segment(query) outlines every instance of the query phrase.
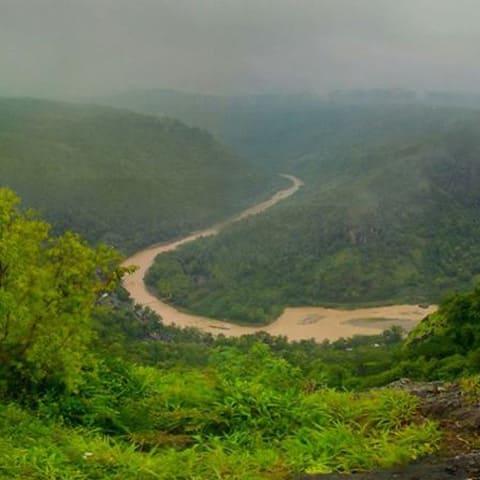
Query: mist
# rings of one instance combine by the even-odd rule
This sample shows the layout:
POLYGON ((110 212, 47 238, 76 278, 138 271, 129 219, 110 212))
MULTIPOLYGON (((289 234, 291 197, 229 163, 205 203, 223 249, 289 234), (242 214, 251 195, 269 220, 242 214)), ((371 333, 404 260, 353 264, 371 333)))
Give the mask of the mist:
POLYGON ((76 96, 99 95, 140 88, 171 88, 194 92, 232 94, 255 93, 323 93, 337 89, 360 88, 404 88, 422 90, 478 91, 480 76, 479 52, 480 38, 480 2, 474 0, 268 0, 0 0, 0 95, 76 96))

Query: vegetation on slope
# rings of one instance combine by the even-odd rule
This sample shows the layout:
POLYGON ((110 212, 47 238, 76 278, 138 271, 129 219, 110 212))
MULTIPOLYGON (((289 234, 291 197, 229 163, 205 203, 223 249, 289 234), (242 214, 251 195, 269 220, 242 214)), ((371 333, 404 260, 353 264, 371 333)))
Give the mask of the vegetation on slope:
POLYGON ((106 98, 94 99, 109 105, 130 109, 137 112, 178 118, 190 125, 205 128, 222 141, 246 157, 271 169, 275 172, 284 171, 300 174, 303 163, 324 153, 341 152, 346 148, 363 146, 367 143, 385 143, 402 138, 410 142, 413 137, 434 134, 446 129, 456 121, 476 117, 474 112, 458 108, 437 108, 420 103, 397 104, 386 102, 337 102, 313 95, 268 95, 224 96, 193 94, 169 90, 140 90, 120 93, 106 98))
MULTIPOLYGON (((234 479, 287 478, 296 472, 348 471, 402 463, 435 450, 439 436, 436 424, 418 415, 416 400, 407 394, 387 390, 360 394, 333 391, 311 380, 286 360, 274 355, 266 345, 254 344, 244 355, 236 348, 217 348, 209 353, 207 366, 181 366, 166 368, 140 365, 141 358, 115 345, 122 339, 122 327, 132 337, 144 328, 136 314, 136 324, 125 323, 116 328, 116 336, 104 336, 101 325, 111 315, 109 294, 122 275, 115 252, 102 246, 93 250, 70 232, 58 238, 48 234, 48 225, 19 211, 16 198, 9 190, 0 189, 0 263, 1 267, 0 300, 0 356, 2 360, 0 383, 0 478, 11 479, 168 479, 215 478, 234 479)), ((150 336, 137 344, 154 342, 150 336)), ((190 333, 176 333, 180 339, 190 333)))
POLYGON ((298 194, 263 215, 232 226, 216 237, 189 244, 176 251, 158 257, 147 278, 148 284, 172 303, 207 316, 260 324, 275 318, 286 305, 359 304, 365 302, 434 302, 450 290, 468 288, 478 279, 480 260, 478 209, 480 198, 477 186, 480 181, 480 144, 477 126, 467 123, 440 135, 400 146, 393 142, 383 146, 344 149, 342 153, 324 154, 303 164, 305 186, 298 194))
POLYGON ((416 418, 416 400, 409 395, 391 391, 360 395, 334 392, 326 389, 310 392, 301 391, 303 379, 286 363, 272 358, 261 348, 256 348, 246 358, 228 351, 216 357, 208 371, 167 372, 151 368, 122 365, 102 365, 77 395, 65 396, 55 405, 51 398, 44 398, 37 417, 13 404, 0 407, 1 443, 0 463, 6 475, 2 478, 46 478, 205 479, 218 478, 229 479, 286 478, 296 472, 312 472, 346 471, 399 464, 433 451, 439 437, 434 423, 416 418), (63 424, 48 418, 63 418, 63 424))
POLYGON ((94 242, 103 241, 127 251, 185 233, 214 222, 236 212, 259 195, 267 195, 273 186, 264 176, 221 146, 206 132, 171 119, 162 119, 109 108, 26 99, 0 99, 0 171, 1 183, 17 190, 28 206, 38 209, 53 223, 58 233, 69 227, 94 242))
MULTIPOLYGON (((449 370, 451 376, 463 374, 469 374, 478 372, 480 356, 480 288, 477 284, 475 289, 465 293, 459 293, 448 297, 442 304, 439 310, 422 321, 410 334, 405 346, 405 352, 412 358, 421 358, 427 363, 433 364, 439 358, 449 370)), ((429 364, 430 372, 434 372, 434 366, 429 364)))

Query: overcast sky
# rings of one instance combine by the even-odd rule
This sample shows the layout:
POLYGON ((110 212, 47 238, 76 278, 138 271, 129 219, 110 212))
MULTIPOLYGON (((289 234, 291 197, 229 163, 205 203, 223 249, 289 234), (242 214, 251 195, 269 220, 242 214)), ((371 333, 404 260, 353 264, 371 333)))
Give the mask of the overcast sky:
POLYGON ((167 88, 214 93, 303 92, 323 92, 339 88, 400 87, 406 88, 480 91, 480 0, 0 0, 0 93, 79 95, 111 92, 133 88, 167 88))

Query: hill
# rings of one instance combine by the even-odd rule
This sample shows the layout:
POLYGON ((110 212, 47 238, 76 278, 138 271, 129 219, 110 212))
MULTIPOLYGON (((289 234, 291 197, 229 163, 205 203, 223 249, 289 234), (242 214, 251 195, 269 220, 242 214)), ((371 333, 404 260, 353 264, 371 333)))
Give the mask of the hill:
POLYGON ((147 116, 110 108, 30 99, 0 99, 0 183, 15 189, 23 198, 26 205, 40 210, 59 232, 70 227, 94 242, 103 241, 128 251, 190 231, 236 212, 259 196, 268 194, 273 185, 265 175, 243 161, 213 139, 211 135, 201 129, 188 127, 177 120, 147 116))
POLYGON ((448 128, 455 119, 470 118, 475 113, 455 107, 453 102, 449 108, 437 108, 434 102, 423 102, 419 100, 395 103, 387 99, 358 102, 354 96, 338 96, 322 97, 309 94, 297 95, 271 95, 265 94, 237 96, 206 95, 168 90, 153 89, 122 92, 108 97, 94 98, 95 102, 130 109, 138 112, 178 118, 190 125, 205 128, 240 154, 277 172, 287 170, 297 174, 303 163, 323 153, 347 147, 363 146, 367 143, 382 143, 402 139, 409 141, 416 136, 436 134, 441 130, 448 128))
POLYGON ((452 289, 468 288, 479 278, 480 248, 477 241, 480 230, 478 211, 480 196, 477 186, 480 179, 480 147, 478 121, 467 120, 432 135, 411 135, 409 143, 404 140, 344 147, 316 154, 297 167, 306 185, 295 197, 258 218, 252 218, 229 228, 217 237, 186 245, 179 250, 159 257, 148 278, 149 285, 174 303, 204 315, 251 323, 262 323, 272 319, 286 306, 407 302, 433 302, 452 289), (174 271, 176 281, 165 283, 160 280, 174 271))

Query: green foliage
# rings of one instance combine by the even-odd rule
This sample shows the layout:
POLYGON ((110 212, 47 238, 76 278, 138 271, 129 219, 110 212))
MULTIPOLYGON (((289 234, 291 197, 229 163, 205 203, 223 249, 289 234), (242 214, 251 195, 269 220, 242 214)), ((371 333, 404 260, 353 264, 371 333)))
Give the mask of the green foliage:
MULTIPOLYGON (((329 342, 318 343, 311 341, 288 342, 285 337, 272 337, 264 333, 233 338, 215 337, 192 329, 181 330, 158 323, 148 310, 135 309, 127 303, 119 306, 112 316, 106 316, 98 328, 107 330, 113 338, 123 337, 121 343, 113 344, 102 334, 105 347, 116 353, 150 365, 177 366, 185 367, 194 366, 221 365, 223 356, 233 365, 234 353, 215 353, 216 348, 231 348, 243 355, 259 342, 269 347, 276 358, 281 358, 300 371, 302 376, 308 378, 309 388, 324 386, 361 390, 383 386, 404 377, 419 380, 452 380, 462 376, 476 374, 480 371, 480 351, 478 329, 478 288, 468 293, 452 295, 442 302, 439 311, 426 317, 402 342, 402 332, 397 328, 393 328, 380 335, 361 336, 329 342)), ((257 362, 273 378, 274 374, 259 358, 251 367, 253 373, 257 362)), ((247 374, 238 366, 235 375, 242 377, 247 374)))
POLYGON ((469 402, 476 405, 480 399, 480 375, 476 375, 464 378, 460 381, 460 385, 462 393, 469 402))
POLYGON ((395 392, 360 395, 338 393, 318 386, 284 358, 272 354, 269 347, 249 338, 241 349, 220 346, 201 334, 157 326, 150 312, 131 307, 117 283, 124 270, 118 268, 119 254, 103 246, 91 250, 75 234, 67 233, 59 237, 49 236, 49 225, 18 209, 18 199, 9 189, 0 189, 0 305, 2 402, 0 406, 0 478, 19 479, 208 479, 283 478, 302 471, 347 471, 369 465, 386 466, 432 451, 439 433, 428 420, 415 427, 412 420, 415 407, 413 400, 395 392), (189 341, 199 338, 210 346, 205 367, 156 368, 134 364, 129 358, 149 358, 150 349, 135 351, 135 345, 152 342, 157 335, 189 341), (121 320, 108 337, 109 313, 121 320), (126 349, 122 359, 114 355, 131 341, 133 350, 126 349), (382 438, 382 457, 372 453, 382 438), (94 330, 99 334, 94 343, 94 330))
MULTIPOLYGON (((7 189, 0 190, 0 379, 3 401, 0 405, 0 478, 17 479, 281 479, 300 473, 346 472, 395 465, 435 451, 440 437, 436 425, 420 416, 416 399, 402 392, 384 390, 350 393, 328 387, 362 390, 408 376, 419 379, 451 378, 480 370, 480 290, 451 297, 400 346, 400 332, 393 329, 382 335, 319 343, 308 341, 290 343, 284 338, 259 334, 236 339, 222 338, 162 325, 151 311, 133 306, 115 284, 123 272, 117 268, 119 255, 103 246, 91 249, 73 233, 52 237, 46 224, 18 209, 18 199, 7 189)), ((451 285, 468 284, 477 273, 472 259, 479 253, 470 239, 477 234, 472 209, 477 203, 476 139, 463 131, 431 143, 422 141, 407 148, 340 149, 304 159, 300 167, 312 182, 287 205, 278 205, 270 214, 233 226, 222 238, 205 240, 160 260, 150 274, 150 283, 175 301, 211 315, 263 323, 277 314, 283 305, 365 299, 432 298, 451 285)), ((63 200, 76 189, 68 171, 86 151, 96 166, 81 164, 92 190, 100 193, 118 158, 122 158, 121 181, 139 170, 126 160, 133 155, 143 159, 145 177, 139 180, 137 193, 141 199, 146 181, 158 181, 152 159, 159 153, 190 159, 213 148, 211 137, 174 123, 89 107, 54 106, 29 101, 8 103, 0 118, 0 167, 4 158, 38 161, 38 170, 32 169, 31 176, 44 183, 41 191, 57 186, 63 200), (191 134, 192 143, 203 137, 206 147, 182 157, 171 136, 180 140, 191 134), (137 146, 136 128, 149 134, 141 139, 148 152, 137 146), (63 170, 51 183, 45 173, 61 166, 63 170), (23 141, 27 123, 31 144, 23 141)), ((88 198, 106 207, 91 223, 82 223, 80 210, 74 210, 76 225, 88 225, 95 240, 105 235, 131 246, 149 239, 148 234, 176 234, 211 217, 197 211, 164 229, 154 222, 135 239, 121 240, 132 227, 115 215, 112 191, 105 196, 88 198), (107 223, 106 231, 92 226, 100 218, 107 223)), ((463 383, 464 394, 476 401, 479 381, 475 377, 463 383)), ((197 169, 174 170, 176 188, 197 169)), ((46 194, 48 211, 57 204, 46 194)), ((15 178, 12 162, 5 172, 15 178)), ((73 208, 65 200, 57 208, 73 208)))
POLYGON ((440 435, 434 424, 426 420, 418 421, 415 399, 403 393, 388 390, 365 394, 353 394, 325 389, 305 389, 306 378, 284 360, 272 356, 267 347, 256 344, 244 355, 230 349, 216 351, 208 369, 162 370, 150 367, 136 367, 125 362, 107 361, 89 376, 78 390, 44 402, 37 417, 11 404, 0 407, 0 472, 8 473, 9 478, 64 478, 207 479, 214 478, 237 479, 284 478, 299 472, 349 471, 398 464, 435 450, 440 435))
POLYGON ((190 127, 171 119, 163 119, 102 107, 27 99, 0 99, 0 182, 16 190, 28 206, 39 210, 54 226, 57 233, 71 228, 93 242, 102 241, 128 252, 145 245, 165 240, 215 222, 237 212, 260 195, 267 195, 269 190, 277 187, 266 176, 229 152, 204 131, 190 127))
POLYGON ((79 371, 84 364, 87 347, 92 335, 90 317, 99 294, 107 292, 115 286, 122 272, 118 265, 120 257, 115 251, 104 246, 92 250, 77 236, 68 232, 59 237, 49 236, 49 226, 29 213, 23 214, 18 207, 19 200, 10 190, 3 188, 0 192, 0 376, 2 389, 19 394, 25 389, 55 381, 71 387, 78 382, 79 371))
MULTIPOLYGON (((224 348, 233 349, 241 355, 247 353, 255 344, 265 344, 276 357, 285 359, 293 368, 301 370, 301 376, 309 377, 309 388, 319 386, 354 389, 364 389, 381 386, 398 379, 406 374, 399 366, 404 359, 401 355, 402 332, 398 328, 393 327, 379 335, 361 336, 329 342, 318 343, 312 340, 290 342, 283 336, 274 337, 262 332, 256 334, 239 337, 215 337, 193 328, 185 329, 164 325, 158 317, 147 308, 143 309, 133 305, 121 291, 111 296, 109 301, 114 305, 113 309, 105 309, 95 315, 95 328, 97 335, 96 349, 133 361, 148 365, 170 368, 206 367, 214 362, 220 367, 224 354, 233 367, 235 354, 223 352, 224 348), (216 352, 216 348, 222 348, 221 354, 216 352)), ((261 362, 259 357, 259 363, 272 379, 274 372, 261 362)), ((239 378, 247 374, 239 366, 237 371, 239 378)), ((256 371, 255 362, 250 367, 256 371)))
POLYGON ((419 378, 444 379, 448 380, 467 375, 478 374, 480 367, 480 287, 478 286, 470 292, 451 295, 443 301, 438 311, 424 319, 409 335, 402 350, 402 356, 408 368, 415 368, 414 374, 419 378))
POLYGON ((477 218, 480 143, 475 125, 469 124, 431 138, 412 138, 407 145, 395 142, 376 147, 363 145, 317 154, 297 168, 307 183, 298 194, 262 215, 231 226, 219 235, 186 245, 175 251, 159 256, 147 277, 148 284, 172 303, 202 315, 244 323, 263 324, 273 320, 285 306, 380 303, 435 303, 448 291, 470 288, 479 274, 480 248, 476 240, 480 234, 477 218), (171 282, 166 280, 166 270, 176 272, 171 282))

